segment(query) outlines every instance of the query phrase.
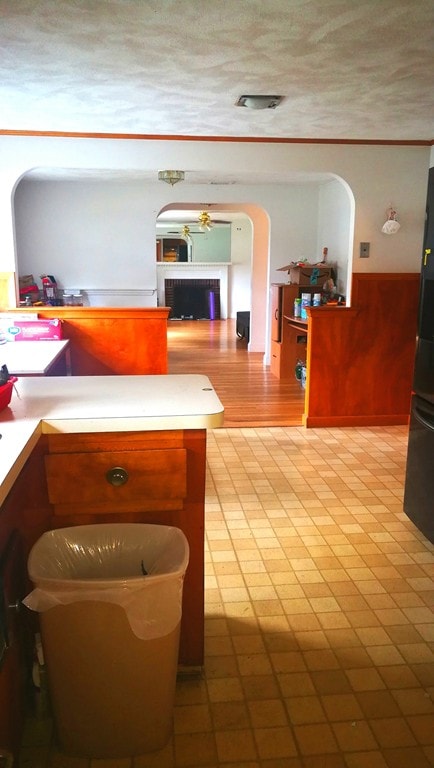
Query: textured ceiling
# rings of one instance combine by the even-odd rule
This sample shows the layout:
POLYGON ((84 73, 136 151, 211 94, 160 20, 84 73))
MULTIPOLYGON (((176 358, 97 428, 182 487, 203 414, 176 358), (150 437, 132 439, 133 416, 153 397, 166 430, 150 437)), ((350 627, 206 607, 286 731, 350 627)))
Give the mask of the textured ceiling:
POLYGON ((277 138, 431 140, 434 134, 434 0, 283 0, 0 0, 0 129, 9 130, 277 138), (282 94, 283 102, 276 110, 251 110, 234 105, 240 94, 282 94))

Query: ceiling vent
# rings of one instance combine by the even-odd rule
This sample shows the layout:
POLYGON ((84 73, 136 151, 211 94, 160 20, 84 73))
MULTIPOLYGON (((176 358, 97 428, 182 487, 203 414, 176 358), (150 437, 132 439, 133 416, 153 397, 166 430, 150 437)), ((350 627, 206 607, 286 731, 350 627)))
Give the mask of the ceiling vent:
POLYGON ((257 110, 262 109, 274 109, 282 102, 282 96, 278 95, 241 95, 235 105, 257 110))

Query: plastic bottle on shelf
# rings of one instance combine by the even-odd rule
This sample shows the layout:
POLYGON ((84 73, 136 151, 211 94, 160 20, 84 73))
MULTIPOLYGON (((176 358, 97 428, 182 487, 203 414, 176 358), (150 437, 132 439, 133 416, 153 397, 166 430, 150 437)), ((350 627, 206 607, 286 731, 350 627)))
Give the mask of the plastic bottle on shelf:
POLYGON ((297 297, 294 301, 294 317, 296 318, 300 318, 301 316, 301 299, 297 297))
POLYGON ((54 276, 44 274, 40 276, 42 281, 42 286, 45 303, 49 305, 56 305, 57 297, 57 284, 54 276))
POLYGON ((309 293, 302 293, 301 298, 301 318, 303 319, 307 319, 307 313, 306 308, 311 305, 311 294, 309 293))

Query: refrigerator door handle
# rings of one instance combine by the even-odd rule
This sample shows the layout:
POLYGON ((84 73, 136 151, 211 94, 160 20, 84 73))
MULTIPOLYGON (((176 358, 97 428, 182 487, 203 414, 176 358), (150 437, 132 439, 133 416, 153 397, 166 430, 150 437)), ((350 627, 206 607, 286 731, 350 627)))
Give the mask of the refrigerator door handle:
POLYGON ((414 409, 413 413, 415 417, 423 426, 432 431, 434 431, 434 421, 429 420, 425 417, 429 415, 425 413, 427 412, 422 411, 416 406, 414 409))

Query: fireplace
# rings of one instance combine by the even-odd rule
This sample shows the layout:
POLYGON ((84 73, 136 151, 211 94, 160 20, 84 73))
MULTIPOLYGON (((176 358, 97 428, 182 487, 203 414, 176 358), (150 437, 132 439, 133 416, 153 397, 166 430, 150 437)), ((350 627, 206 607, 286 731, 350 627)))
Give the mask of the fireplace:
POLYGON ((186 279, 180 278, 165 278, 165 305, 171 308, 170 318, 175 319, 220 319, 221 315, 220 306, 220 280, 212 278, 190 278, 186 279))
MULTIPOLYGON (((174 263, 164 262, 157 262, 157 306, 173 306, 173 295, 170 297, 171 285, 175 282, 193 281, 200 284, 204 281, 206 289, 214 292, 215 309, 219 313, 215 316, 223 320, 227 319, 229 315, 228 309, 229 291, 229 273, 230 265, 226 263, 204 263, 178 262, 174 263)), ((183 317, 191 315, 189 310, 183 317)))

